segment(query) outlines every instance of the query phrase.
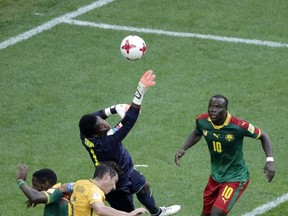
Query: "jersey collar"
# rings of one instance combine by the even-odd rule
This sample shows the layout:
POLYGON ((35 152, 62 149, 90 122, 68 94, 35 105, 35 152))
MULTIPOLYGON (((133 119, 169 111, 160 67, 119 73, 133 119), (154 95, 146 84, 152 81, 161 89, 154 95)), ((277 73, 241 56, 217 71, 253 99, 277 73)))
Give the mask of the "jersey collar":
POLYGON ((61 187, 61 183, 57 183, 51 187, 54 189, 59 189, 61 187))
POLYGON ((231 114, 227 112, 227 116, 223 124, 221 125, 214 125, 211 119, 210 118, 209 116, 208 119, 208 120, 212 125, 214 129, 218 129, 218 130, 224 127, 225 126, 227 126, 230 122, 231 118, 231 114))

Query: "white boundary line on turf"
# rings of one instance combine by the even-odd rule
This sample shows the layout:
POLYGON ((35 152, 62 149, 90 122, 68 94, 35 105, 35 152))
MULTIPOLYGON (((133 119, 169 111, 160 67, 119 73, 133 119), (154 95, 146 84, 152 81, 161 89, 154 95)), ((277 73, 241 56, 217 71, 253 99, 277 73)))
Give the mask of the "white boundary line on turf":
POLYGON ((258 207, 252 211, 244 214, 241 216, 253 216, 260 215, 267 212, 272 209, 285 202, 288 201, 288 193, 287 193, 283 195, 279 197, 278 197, 272 201, 262 205, 258 207))
POLYGON ((161 35, 165 35, 177 37, 184 37, 204 39, 236 43, 253 44, 253 45, 273 47, 278 48, 288 48, 288 44, 284 43, 269 41, 258 40, 252 39, 246 39, 233 37, 229 37, 214 35, 203 34, 193 33, 177 32, 154 29, 137 28, 133 27, 112 25, 101 23, 97 23, 74 20, 71 19, 88 12, 94 9, 105 5, 116 0, 99 0, 89 5, 82 7, 75 11, 64 15, 47 22, 40 26, 34 28, 17 36, 10 38, 5 41, 0 43, 0 49, 3 49, 22 41, 30 38, 46 30, 50 29, 59 24, 64 23, 93 27, 105 29, 110 29, 114 30, 127 31, 147 33, 151 33, 161 35))
POLYGON ((142 164, 144 165, 139 164, 135 164, 134 166, 135 168, 140 167, 148 167, 150 165, 146 165, 142 164))
MULTIPOLYGON (((116 0, 99 0, 89 5, 82 7, 75 11, 51 20, 41 25, 23 33, 18 35, 19 36, 12 37, 0 43, 0 49, 3 49, 22 41, 30 38, 46 30, 48 30, 59 24, 64 23, 80 25, 95 27, 104 29, 108 29, 126 31, 149 33, 179 37, 192 37, 196 38, 214 40, 227 42, 240 43, 251 44, 263 46, 275 47, 284 48, 288 48, 288 44, 270 41, 266 41, 251 39, 244 39, 232 37, 225 37, 214 35, 209 35, 193 33, 174 32, 154 29, 137 28, 125 26, 119 26, 100 23, 84 22, 85 21, 70 20, 76 17, 83 14, 112 2, 116 0)), ((278 197, 272 201, 258 207, 252 211, 241 216, 253 216, 265 213, 271 209, 288 200, 288 193, 278 197)))
POLYGON ((93 2, 93 3, 80 8, 74 12, 68 13, 64 15, 47 22, 42 25, 41 25, 30 30, 20 34, 17 36, 10 38, 5 41, 0 43, 0 49, 3 49, 22 41, 30 38, 46 30, 48 30, 59 24, 60 24, 67 20, 71 19, 88 12, 96 8, 98 8, 114 1, 116 0, 99 0, 95 2, 93 2))
POLYGON ((154 34, 171 36, 178 37, 195 38, 213 40, 227 42, 238 43, 251 44, 260 46, 264 46, 280 48, 288 48, 288 44, 286 43, 282 43, 270 41, 266 41, 253 39, 246 39, 233 37, 229 37, 214 35, 191 33, 179 32, 167 31, 156 29, 139 28, 126 26, 111 25, 102 23, 97 23, 85 21, 75 20, 65 20, 66 23, 71 24, 83 26, 95 27, 97 28, 115 30, 124 31, 128 31, 142 33, 150 33, 154 34))

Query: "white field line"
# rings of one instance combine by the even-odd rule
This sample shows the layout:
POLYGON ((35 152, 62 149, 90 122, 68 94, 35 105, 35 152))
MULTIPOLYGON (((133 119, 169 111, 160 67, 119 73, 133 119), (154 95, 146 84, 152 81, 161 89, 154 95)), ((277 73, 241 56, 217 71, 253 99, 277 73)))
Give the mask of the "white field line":
POLYGON ((244 214, 241 216, 253 216, 260 215, 267 212, 272 209, 285 202, 288 201, 288 193, 287 193, 283 195, 279 197, 278 197, 272 201, 262 205, 258 207, 252 211, 244 214))
MULTIPOLYGON (((209 35, 193 33, 174 32, 154 29, 137 28, 125 26, 119 26, 100 23, 96 23, 73 20, 71 19, 88 12, 94 9, 105 5, 114 1, 115 0, 99 0, 89 5, 82 7, 75 11, 64 15, 54 19, 19 35, 8 39, 0 43, 0 49, 3 49, 22 41, 30 38, 46 30, 48 30, 59 24, 64 23, 95 27, 104 29, 108 29, 126 31, 148 33, 178 37, 185 37, 205 39, 221 41, 227 42, 240 43, 251 44, 263 46, 288 48, 288 44, 284 43, 280 43, 271 41, 266 41, 250 39, 244 39, 232 37, 226 37, 213 35, 209 35)), ((263 205, 258 207, 252 211, 241 216, 254 216, 262 214, 266 212, 284 202, 288 201, 288 193, 280 197, 278 197, 274 200, 263 205)), ((146 167, 146 165, 137 165, 142 166, 146 167)))
POLYGON ((160 30, 158 29, 154 29, 140 28, 125 26, 112 25, 101 23, 97 23, 84 21, 74 20, 65 20, 66 23, 78 25, 83 26, 95 27, 97 28, 114 30, 125 31, 135 32, 142 33, 150 33, 154 34, 171 36, 176 37, 180 37, 195 38, 213 40, 226 42, 237 43, 251 44, 261 46, 275 47, 282 48, 288 48, 288 44, 286 43, 282 43, 270 41, 257 40, 253 39, 246 39, 233 37, 229 37, 214 35, 212 35, 193 33, 177 32, 160 30))
POLYGON ((20 34, 18 36, 12 37, 0 43, 0 49, 3 49, 22 41, 30 38, 46 30, 48 30, 61 23, 62 23, 67 20, 71 19, 88 12, 96 8, 98 8, 114 1, 116 0, 99 0, 97 1, 92 3, 92 4, 84 6, 73 12, 68 13, 45 23, 44 24, 34 28, 30 30, 20 34))
POLYGON ((144 165, 140 164, 135 164, 134 166, 135 168, 140 167, 148 167, 150 165, 146 165, 142 164, 144 165))

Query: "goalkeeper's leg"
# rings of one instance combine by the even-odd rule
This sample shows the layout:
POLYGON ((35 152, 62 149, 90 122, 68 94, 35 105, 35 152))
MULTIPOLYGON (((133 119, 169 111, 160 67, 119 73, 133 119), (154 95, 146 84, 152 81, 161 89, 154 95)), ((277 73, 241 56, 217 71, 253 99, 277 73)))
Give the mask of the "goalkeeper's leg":
POLYGON ((151 215, 155 215, 159 214, 161 210, 158 208, 155 202, 154 197, 147 182, 146 182, 143 188, 136 194, 139 201, 141 203, 147 208, 151 215))

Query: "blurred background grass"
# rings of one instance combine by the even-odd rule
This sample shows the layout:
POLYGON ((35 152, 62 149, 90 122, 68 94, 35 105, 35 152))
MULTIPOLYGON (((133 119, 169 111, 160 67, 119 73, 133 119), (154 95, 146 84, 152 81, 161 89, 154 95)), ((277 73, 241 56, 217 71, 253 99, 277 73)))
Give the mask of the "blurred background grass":
MULTIPOLYGON (((61 24, 32 38, 0 51, 1 99, 1 140, 0 167, 3 173, 0 187, 7 189, 0 196, 4 215, 40 215, 44 207, 38 206, 34 209, 26 209, 24 196, 15 184, 18 163, 22 162, 30 167, 30 174, 37 170, 48 166, 56 171, 61 182, 91 177, 94 169, 86 151, 81 145, 78 133, 78 121, 82 114, 104 108, 116 103, 128 103, 132 100, 136 85, 142 73, 148 69, 153 69, 157 76, 157 84, 145 96, 141 115, 135 127, 123 143, 131 153, 136 164, 148 164, 148 168, 137 168, 145 174, 159 205, 181 204, 183 210, 177 215, 200 215, 202 204, 202 193, 210 171, 210 159, 204 140, 187 152, 181 162, 183 167, 179 168, 174 165, 174 155, 183 143, 194 126, 195 118, 199 113, 206 112, 209 98, 213 95, 220 93, 225 95, 230 99, 229 111, 233 114, 245 119, 266 131, 273 141, 277 172, 274 180, 270 185, 265 180, 261 171, 266 160, 259 142, 251 139, 245 141, 244 155, 250 170, 251 182, 247 190, 232 210, 231 215, 238 216, 280 196, 288 191, 286 182, 287 176, 287 139, 285 135, 288 128, 287 117, 287 84, 288 55, 287 48, 275 48, 190 38, 178 38, 160 35, 136 33, 144 39, 148 46, 147 54, 138 62, 129 62, 122 57, 119 50, 120 41, 131 32, 109 30, 61 24)), ((278 0, 277 4, 269 1, 208 1, 184 0, 177 2, 170 0, 163 1, 139 0, 118 0, 76 18, 83 20, 101 23, 167 30, 171 31, 207 34, 265 40, 287 43, 287 2, 278 0)), ((71 1, 6 1, 0 0, 0 42, 92 2, 75 0, 71 1)), ((286 203, 264 215, 284 215, 288 213, 286 203)), ((111 125, 119 119, 111 118, 111 125)), ((31 174, 27 182, 31 184, 31 174)))

